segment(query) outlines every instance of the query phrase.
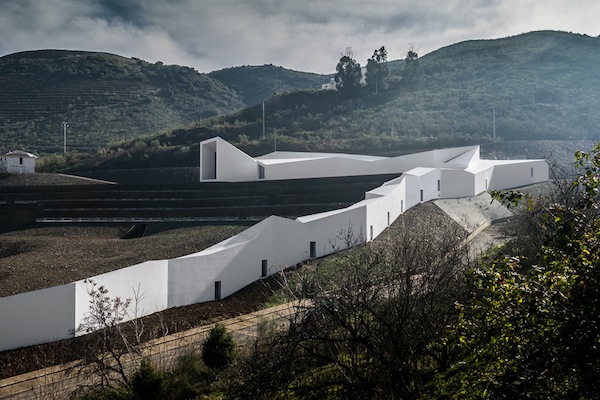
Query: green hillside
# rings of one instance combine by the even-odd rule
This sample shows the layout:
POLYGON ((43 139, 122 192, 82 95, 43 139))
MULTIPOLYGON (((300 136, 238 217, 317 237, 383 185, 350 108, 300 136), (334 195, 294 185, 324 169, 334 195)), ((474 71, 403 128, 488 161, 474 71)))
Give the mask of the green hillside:
MULTIPOLYGON (((495 110, 496 134, 499 141, 555 139, 597 140, 600 136, 600 69, 600 38, 562 32, 542 31, 494 40, 467 41, 443 48, 419 58, 417 72, 409 73, 403 60, 389 62, 390 72, 378 94, 364 88, 351 96, 338 92, 314 89, 294 90, 277 90, 273 88, 316 86, 322 77, 271 66, 229 68, 204 76, 222 91, 221 101, 228 94, 242 102, 256 105, 199 121, 192 126, 104 148, 101 156, 86 159, 74 153, 65 163, 72 168, 142 168, 150 166, 196 166, 198 161, 197 144, 204 139, 219 135, 255 155, 273 150, 276 135, 278 150, 340 151, 391 155, 421 149, 457 145, 490 143, 493 134, 492 110, 495 110), (263 125, 261 100, 266 94, 265 117, 266 140, 262 140, 263 125)), ((51 168, 63 168, 65 159, 48 161, 51 168)))
POLYGON ((495 40, 468 41, 443 48, 419 59, 421 77, 417 85, 411 85, 403 62, 392 62, 384 90, 377 94, 371 93, 365 89, 350 98, 334 91, 307 90, 281 94, 267 98, 265 124, 268 140, 262 140, 262 107, 258 105, 224 116, 204 121, 194 128, 177 130, 155 138, 154 145, 139 143, 113 151, 114 158, 95 161, 95 165, 132 165, 139 167, 151 162, 166 165, 197 165, 197 151, 191 151, 185 156, 172 157, 182 148, 193 149, 201 139, 218 136, 235 143, 251 154, 261 154, 273 149, 276 134, 278 149, 287 150, 338 151, 395 154, 416 149, 491 142, 493 133, 492 109, 496 116, 496 133, 498 140, 571 139, 600 139, 600 69, 600 39, 562 32, 543 31, 495 40), (148 162, 133 155, 137 150, 148 162))
POLYGON ((249 66, 228 68, 221 70, 209 73, 208 76, 219 81, 240 95, 246 105, 251 106, 260 103, 276 93, 288 92, 300 89, 309 89, 320 88, 321 83, 329 81, 329 76, 324 76, 317 74, 289 70, 284 68, 271 65, 265 65, 261 66, 249 66))
MULTIPOLYGON (((413 90, 403 66, 394 70, 387 79, 387 89, 377 95, 364 90, 352 99, 333 93, 296 93, 271 99, 267 104, 266 124, 269 132, 284 136, 278 143, 284 146, 375 152, 401 151, 406 148, 423 148, 490 141, 493 131, 492 109, 496 109, 496 136, 501 140, 565 139, 596 139, 600 137, 600 75, 600 39, 568 33, 544 31, 496 40, 470 41, 446 47, 419 58, 421 79, 413 90)), ((205 125, 230 140, 240 133, 257 140, 261 134, 259 109, 247 109, 219 120, 221 125, 205 125)))
POLYGON ((104 53, 76 51, 44 50, 17 53, 0 58, 0 150, 25 149, 42 154, 63 151, 63 121, 68 121, 67 144, 69 149, 95 153, 112 142, 128 141, 138 137, 189 125, 205 118, 230 113, 263 100, 265 91, 270 94, 294 89, 319 86, 320 76, 271 66, 233 68, 213 73, 214 78, 187 67, 166 65, 159 63, 152 64, 135 58, 131 59, 104 53))

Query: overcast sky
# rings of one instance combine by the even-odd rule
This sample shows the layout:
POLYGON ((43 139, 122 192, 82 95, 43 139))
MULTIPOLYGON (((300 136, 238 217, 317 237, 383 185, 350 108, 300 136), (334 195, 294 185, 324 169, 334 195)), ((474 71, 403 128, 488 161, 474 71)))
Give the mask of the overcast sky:
POLYGON ((149 61, 190 66, 203 73, 232 66, 272 64, 306 72, 332 73, 344 49, 351 46, 359 63, 364 65, 375 49, 385 45, 390 60, 403 58, 411 43, 421 56, 444 46, 470 39, 491 39, 515 35, 535 30, 551 29, 600 36, 600 1, 592 0, 292 0, 0 0, 0 56, 26 50, 55 49, 102 51, 149 61))

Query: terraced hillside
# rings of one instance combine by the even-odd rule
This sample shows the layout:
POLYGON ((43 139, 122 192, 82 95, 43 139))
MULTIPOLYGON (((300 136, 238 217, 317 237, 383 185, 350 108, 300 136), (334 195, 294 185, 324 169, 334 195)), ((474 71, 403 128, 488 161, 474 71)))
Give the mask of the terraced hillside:
POLYGON ((168 66, 159 63, 151 64, 138 59, 130 59, 111 54, 73 51, 46 50, 18 53, 0 58, 0 136, 4 148, 26 148, 32 151, 47 152, 62 150, 63 136, 62 121, 68 121, 68 145, 70 149, 89 150, 101 147, 112 141, 128 139, 174 127, 183 126, 200 119, 233 111, 241 108, 245 105, 236 93, 219 82, 188 67, 168 66))
POLYGON ((249 223, 274 215, 294 218, 298 216, 332 210, 348 206, 363 199, 365 192, 381 185, 396 175, 365 176, 256 182, 179 184, 163 185, 112 185, 108 184, 92 185, 4 187, 0 196, 0 204, 5 210, 0 209, 0 220, 7 225, 23 225, 35 222, 39 224, 58 223, 62 224, 81 223, 133 223, 146 224, 163 222, 228 223, 249 223))

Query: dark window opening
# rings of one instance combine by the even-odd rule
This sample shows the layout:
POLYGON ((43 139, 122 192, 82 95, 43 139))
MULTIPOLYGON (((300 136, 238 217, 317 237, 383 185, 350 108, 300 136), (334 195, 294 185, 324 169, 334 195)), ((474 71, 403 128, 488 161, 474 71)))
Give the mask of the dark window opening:
POLYGON ((265 259, 263 259, 261 265, 261 276, 263 277, 267 277, 268 273, 268 261, 265 259))
POLYGON ((220 301, 221 299, 221 281, 216 281, 214 287, 214 292, 215 301, 220 301))
POLYGON ((310 258, 316 258, 316 242, 312 241, 310 243, 310 252, 309 254, 310 258))

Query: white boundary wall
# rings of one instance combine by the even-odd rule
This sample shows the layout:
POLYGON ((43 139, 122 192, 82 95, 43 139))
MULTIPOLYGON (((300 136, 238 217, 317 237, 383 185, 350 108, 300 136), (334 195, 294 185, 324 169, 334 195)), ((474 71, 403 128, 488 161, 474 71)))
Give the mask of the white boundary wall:
MULTIPOLYGON (((131 309, 128 317, 132 318, 173 307, 215 300, 217 281, 221 298, 227 297, 263 276, 263 262, 267 267, 267 276, 312 257, 322 257, 346 246, 342 237, 349 229, 364 242, 374 239, 401 214, 418 203, 436 199, 474 196, 488 189, 504 189, 541 182, 548 179, 548 166, 542 159, 513 162, 479 160, 479 149, 475 148, 450 149, 444 153, 429 152, 393 159, 375 158, 389 171, 393 165, 402 171, 402 175, 365 194, 365 199, 347 208, 301 217, 294 220, 271 216, 237 235, 200 252, 174 259, 150 261, 90 278, 95 282, 106 287, 111 298, 118 296, 122 299, 140 297, 137 314, 131 309), (427 165, 405 169, 420 161, 427 165)), ((0 325, 0 351, 71 337, 89 310, 88 285, 84 280, 66 285, 0 298, 0 313, 4 322, 0 325)), ((226 180, 237 177, 247 180, 256 179, 257 164, 246 155, 225 142, 211 141, 204 154, 209 169, 204 176, 209 180, 226 180), (240 157, 241 161, 225 163, 221 147, 229 157, 240 157)), ((326 170, 326 160, 320 159, 316 165, 326 170)), ((344 159, 343 168, 348 167, 348 159, 344 159)))

